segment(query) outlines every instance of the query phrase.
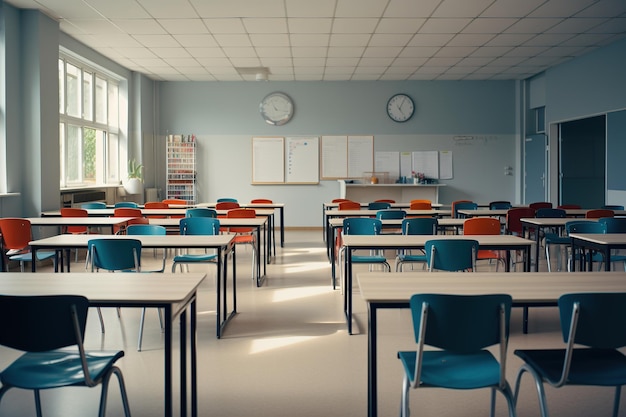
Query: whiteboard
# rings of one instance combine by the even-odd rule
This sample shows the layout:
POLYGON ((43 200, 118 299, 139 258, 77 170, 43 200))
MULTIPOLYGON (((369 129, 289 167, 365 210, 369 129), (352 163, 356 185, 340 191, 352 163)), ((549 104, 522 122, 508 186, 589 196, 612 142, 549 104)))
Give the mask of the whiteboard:
POLYGON ((363 177, 366 172, 373 172, 374 160, 374 147, 373 136, 348 136, 348 177, 352 178, 357 177, 363 177))
POLYGON ((285 170, 287 183, 294 183, 307 184, 319 182, 319 137, 287 137, 285 145, 286 147, 286 165, 285 170))
POLYGON ((348 158, 347 136, 322 136, 321 146, 322 150, 322 156, 321 161, 322 167, 321 179, 331 179, 346 178, 348 175, 348 168, 347 164, 348 158))
POLYGON ((412 154, 412 170, 417 173, 423 173, 426 178, 439 179, 439 151, 413 151, 412 154))
POLYGON ((284 168, 285 164, 284 153, 284 137, 252 137, 252 184, 285 183, 285 175, 284 168))

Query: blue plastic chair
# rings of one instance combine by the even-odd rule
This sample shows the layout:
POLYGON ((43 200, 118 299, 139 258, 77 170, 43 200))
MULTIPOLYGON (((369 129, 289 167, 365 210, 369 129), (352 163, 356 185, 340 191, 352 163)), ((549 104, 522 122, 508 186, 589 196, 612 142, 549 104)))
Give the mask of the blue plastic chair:
POLYGON ((238 200, 234 198, 218 198, 216 202, 238 202, 238 200))
POLYGON ((601 208, 603 209, 616 210, 624 210, 624 205, 603 205, 601 208))
POLYGON ((217 218, 217 212, 213 209, 201 207, 197 207, 199 208, 190 208, 185 211, 185 217, 189 218, 194 217, 202 217, 217 218))
MULTIPOLYGON (((403 235, 433 235, 437 234, 438 222, 436 218, 422 217, 424 218, 412 218, 404 219, 402 223, 401 231, 403 235)), ((425 266, 427 263, 427 258, 425 252, 423 251, 419 254, 414 254, 400 250, 395 260, 395 270, 401 272, 405 263, 421 263, 425 266)))
MULTIPOLYGON (((543 233, 545 253, 548 271, 551 272, 550 246, 558 245, 559 249, 557 253, 557 270, 561 271, 562 268, 561 253, 560 247, 569 245, 570 241, 569 237, 561 235, 557 230, 551 230, 543 233)), ((553 208, 538 208, 535 214, 535 217, 540 218, 566 218, 566 213, 565 209, 553 208)))
POLYGON ((433 239, 425 242, 425 250, 429 272, 436 270, 453 271, 476 271, 475 263, 479 247, 479 241, 470 239, 433 239))
POLYGON ((105 209, 107 208, 106 203, 102 202, 88 202, 90 203, 85 203, 81 204, 80 208, 85 209, 105 209))
MULTIPOLYGON (((217 218, 203 217, 195 217, 187 218, 187 217, 180 220, 180 235, 219 235, 220 223, 217 218)), ((208 263, 217 265, 217 254, 212 253, 198 254, 183 253, 174 257, 172 268, 172 272, 176 272, 176 266, 180 265, 181 271, 182 271, 182 264, 191 264, 208 263)))
POLYGON ((487 388, 491 389, 491 417, 495 415, 496 391, 501 392, 507 401, 510 417, 515 417, 515 404, 511 388, 505 376, 509 324, 512 301, 511 296, 502 294, 476 295, 472 296, 431 294, 416 294, 411 297, 410 302, 415 340, 417 347, 416 351, 399 351, 398 356, 403 366, 403 387, 401 401, 401 417, 409 417, 409 389, 426 388, 441 388, 467 390, 487 388), (498 346, 496 356, 488 350, 491 346, 498 346), (433 346, 438 350, 425 350, 426 346, 433 346))
POLYGON ((489 209, 492 210, 507 210, 511 208, 512 208, 512 204, 508 201, 493 201, 489 203, 489 209))
POLYGON ((42 417, 41 391, 55 388, 70 387, 94 387, 101 385, 99 416, 104 417, 106 409, 110 377, 115 375, 118 379, 125 416, 130 417, 130 410, 122 372, 115 364, 124 355, 124 351, 104 351, 90 352, 84 350, 83 341, 90 302, 85 297, 73 295, 33 296, 14 296, 0 295, 0 316, 11 319, 0 321, 0 345, 25 352, 0 373, 0 401, 8 391, 14 388, 33 390, 37 416, 42 417))
POLYGON ((371 210, 382 210, 389 209, 391 206, 391 204, 387 202, 371 202, 369 203, 368 204, 368 209, 371 210))
MULTIPOLYGON (((141 272, 141 240, 133 239, 97 238, 88 240, 87 249, 87 261, 91 266, 91 272, 102 269, 112 272, 118 271, 129 272, 141 272)), ((97 308, 102 333, 106 332, 100 307, 97 308)), ((118 316, 120 316, 120 310, 118 307, 118 316)))
POLYGON ((394 209, 379 209, 376 214, 376 218, 380 220, 387 219, 404 219, 406 216, 406 211, 402 210, 394 209))
MULTIPOLYGON (((598 222, 605 224, 605 233, 626 233, 626 218, 618 217, 607 217, 598 219, 598 222)), ((626 255, 620 255, 618 250, 611 253, 611 263, 623 262, 624 266, 624 270, 626 273, 626 255)))
POLYGON ((561 327, 565 348, 555 349, 517 349, 513 353, 524 361, 517 375, 515 387, 515 403, 519 400, 520 383, 523 374, 527 372, 533 377, 539 398, 539 404, 542 416, 547 417, 548 413, 544 385, 548 384, 556 389, 569 385, 615 387, 615 395, 613 407, 613 416, 617 417, 619 412, 621 386, 626 384, 626 357, 620 350, 626 346, 626 293, 574 293, 562 295, 558 300, 561 327))
POLYGON ((114 208, 138 208, 138 204, 134 202, 124 201, 126 202, 119 202, 115 203, 114 208))
POLYGON ((466 216, 459 213, 457 212, 460 210, 475 210, 478 208, 478 204, 474 202, 469 202, 461 201, 455 203, 454 211, 453 216, 455 218, 466 218, 466 216))
MULTIPOLYGON (((382 224, 381 220, 372 218, 361 218, 354 217, 344 219, 343 224, 343 235, 377 235, 381 234, 382 224)), ((390 266, 384 256, 378 253, 373 252, 369 255, 352 255, 351 259, 353 264, 360 264, 381 265, 388 271, 390 271, 390 266)), ((345 247, 342 247, 339 253, 339 262, 341 266, 342 255, 345 255, 345 247)))
MULTIPOLYGON (((576 233, 586 234, 589 233, 606 233, 606 225, 598 221, 577 221, 567 222, 565 226, 567 234, 576 233)), ((598 252, 586 255, 585 262, 595 262, 599 263, 599 270, 601 269, 604 259, 602 253, 598 252)), ((572 254, 571 252, 568 258, 568 271, 572 271, 572 263, 580 259, 580 253, 572 254)))

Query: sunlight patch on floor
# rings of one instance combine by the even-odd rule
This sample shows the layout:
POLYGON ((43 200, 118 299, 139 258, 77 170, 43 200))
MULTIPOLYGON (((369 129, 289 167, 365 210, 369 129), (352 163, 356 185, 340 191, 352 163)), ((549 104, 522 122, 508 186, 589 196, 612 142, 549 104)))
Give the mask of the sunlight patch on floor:
POLYGON ((254 354, 266 352, 274 349, 278 349, 309 341, 313 339, 319 338, 321 336, 289 336, 285 337, 273 338, 261 339, 257 339, 252 342, 249 354, 254 354))
POLYGON ((304 263, 294 264, 287 266, 283 267, 283 271, 287 274, 292 273, 299 273, 316 271, 324 269, 328 269, 328 262, 306 262, 304 263))
POLYGON ((288 288, 275 290, 272 298, 272 302, 281 302, 290 301, 303 298, 316 296, 318 295, 325 294, 333 290, 326 286, 317 286, 315 287, 310 287, 288 288))

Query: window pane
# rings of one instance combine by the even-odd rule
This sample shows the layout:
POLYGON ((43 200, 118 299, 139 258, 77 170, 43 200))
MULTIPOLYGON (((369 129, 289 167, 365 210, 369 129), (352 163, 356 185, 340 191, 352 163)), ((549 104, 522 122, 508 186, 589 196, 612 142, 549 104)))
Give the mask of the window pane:
POLYGON ((118 86, 112 83, 109 83, 108 88, 108 122, 109 126, 114 127, 119 127, 119 94, 119 90, 118 86))
POLYGON ((107 81, 101 78, 96 76, 96 85, 95 92, 96 98, 95 102, 96 106, 96 122, 106 124, 107 122, 107 81))
POLYGON ((64 69, 65 65, 63 60, 59 60, 58 64, 59 74, 59 110, 62 115, 64 113, 65 105, 65 80, 64 69))
POLYGON ((84 138, 83 143, 83 181, 87 183, 95 183, 96 181, 96 130, 91 128, 84 128, 83 131, 84 138))
POLYGON ((93 120, 93 74, 88 72, 83 72, 83 119, 89 120, 93 120))
POLYGON ((60 182, 62 187, 65 186, 66 177, 65 174, 66 165, 65 162, 65 157, 64 159, 66 149, 65 142, 65 124, 60 122, 60 129, 59 134, 60 144, 59 148, 61 165, 60 163, 60 182))
POLYGON ((106 143, 107 155, 106 159, 107 169, 107 183, 119 183, 119 138, 117 134, 113 134, 109 132, 106 143))
POLYGON ((66 97, 67 102, 66 105, 66 113, 71 116, 76 117, 81 117, 81 88, 82 84, 81 79, 81 70, 72 64, 67 63, 66 66, 67 69, 66 74, 66 88, 67 92, 66 97))
POLYGON ((80 127, 73 125, 68 125, 67 131, 66 150, 66 168, 65 172, 66 178, 66 184, 78 183, 81 182, 81 170, 80 168, 82 164, 81 157, 80 142, 80 135, 81 131, 80 127))

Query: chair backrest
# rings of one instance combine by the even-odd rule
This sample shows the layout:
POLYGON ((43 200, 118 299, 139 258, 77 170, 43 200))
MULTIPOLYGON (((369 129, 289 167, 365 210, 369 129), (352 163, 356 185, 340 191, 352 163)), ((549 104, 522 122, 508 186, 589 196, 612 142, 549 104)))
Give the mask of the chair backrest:
POLYGON ((461 214, 460 215, 459 210, 475 210, 478 208, 478 204, 474 202, 467 202, 463 201, 465 202, 459 202, 455 203, 453 211, 454 217, 455 218, 463 218, 466 216, 461 214))
POLYGON ((371 210, 383 210, 388 209, 391 207, 391 203, 385 202, 371 202, 369 203, 368 204, 368 209, 371 210))
POLYGON ((119 202, 115 203, 114 208, 123 208, 121 207, 130 208, 137 208, 138 206, 139 205, 135 202, 123 201, 125 202, 119 202))
POLYGON ((349 201, 341 201, 343 202, 339 202, 338 207, 339 210, 360 210, 361 206, 359 202, 349 201))
POLYGON ((96 269, 102 269, 112 271, 131 270, 140 271, 141 251, 141 241, 136 239, 122 239, 100 238, 89 240, 87 246, 89 253, 89 257, 92 267, 92 271, 96 269))
POLYGON ((508 210, 508 209, 512 208, 512 204, 508 201, 493 201, 489 203, 489 209, 492 210, 500 210, 504 209, 508 210))
POLYGON ((509 333, 510 314, 512 303, 511 295, 501 294, 469 295, 435 294, 414 294, 410 299, 410 304, 412 315, 415 340, 418 345, 423 344, 458 353, 472 353, 500 343, 506 344, 509 333))
POLYGON ((553 206, 551 202, 534 202, 529 204, 529 208, 531 208, 535 210, 542 208, 552 208, 553 206))
POLYGON ((565 229, 567 234, 574 233, 590 233, 588 234, 597 233, 606 233, 606 224, 598 221, 571 220, 565 224, 565 229))
POLYGON ((115 208, 114 211, 114 217, 143 217, 143 215, 141 211, 141 209, 135 208, 129 208, 124 207, 120 208, 115 208))
POLYGON ((540 218, 564 218, 566 217, 566 213, 565 209, 555 208, 538 208, 535 213, 535 217, 540 218))
MULTIPOLYGON (((78 208, 61 208, 60 212, 62 217, 88 217, 88 213, 86 209, 78 208)), ((67 233, 86 233, 88 229, 86 226, 66 226, 64 232, 67 233)))
POLYGON ((258 199, 252 199, 250 203, 255 204, 271 204, 274 202, 270 199, 256 198, 258 199))
POLYGON ((473 217, 475 218, 470 218, 464 221, 463 228, 463 235, 497 235, 501 234, 501 224, 499 219, 488 217, 473 217))
POLYGON ((343 198, 336 198, 331 201, 333 203, 338 203, 347 201, 351 201, 350 200, 343 198))
POLYGON ((80 208, 85 209, 106 209, 106 203, 102 202, 87 202, 89 203, 85 203, 81 204, 80 208))
POLYGON ((563 339, 566 343, 572 338, 574 343, 590 347, 604 349, 616 349, 626 346, 626 298, 626 293, 573 293, 561 295, 558 301, 563 339))
POLYGON ((31 223, 27 219, 17 218, 2 218, 0 221, 0 232, 2 239, 2 246, 4 250, 21 250, 25 249, 29 246, 29 242, 32 241, 32 234, 31 223))
POLYGON ((561 205, 560 205, 556 208, 563 209, 581 209, 581 206, 577 204, 563 204, 561 205))
POLYGON ((384 202, 392 204, 397 202, 396 201, 392 199, 378 199, 373 202, 384 202))
POLYGON ((218 198, 216 202, 238 202, 238 200, 234 198, 218 198))
POLYGON ((227 201, 223 201, 225 202, 217 202, 215 206, 216 211, 217 210, 229 210, 233 209, 240 208, 240 207, 239 203, 235 202, 227 201))
POLYGON ((456 200, 451 203, 451 214, 453 218, 458 218, 457 214, 457 210, 456 206, 461 203, 470 203, 473 201, 469 200, 456 200))
MULTIPOLYGON (((256 218, 256 212, 254 209, 242 208, 233 209, 228 211, 226 217, 229 218, 256 218)), ((250 233, 255 229, 250 227, 230 227, 229 231, 233 233, 250 233)))
POLYGON ((476 258, 479 246, 479 242, 471 239, 433 239, 425 242, 425 249, 429 271, 437 270, 454 271, 475 270, 475 266, 476 258))
POLYGON ((410 210, 431 210, 433 205, 429 202, 422 202, 416 201, 418 202, 411 202, 410 205, 410 210))
POLYGON ((127 235, 166 235, 166 228, 162 226, 158 225, 150 224, 135 224, 127 227, 126 232, 127 235))
POLYGON ((413 199, 409 202, 410 204, 417 203, 427 203, 432 205, 432 201, 428 199, 413 199))
POLYGON ((624 205, 603 205, 601 208, 603 209, 616 210, 624 210, 624 205))
POLYGON ((593 210, 588 210, 585 215, 585 218, 603 218, 614 217, 614 211, 609 209, 591 209, 593 210))
POLYGON ((167 209, 169 208, 169 204, 162 202, 153 201, 151 202, 147 202, 144 204, 144 208, 147 209, 167 209))
POLYGON ((507 211, 506 220, 506 226, 505 228, 507 233, 510 234, 522 235, 523 231, 522 224, 520 220, 522 218, 531 218, 535 217, 535 210, 530 208, 512 208, 507 211))
POLYGON ((376 214, 376 218, 379 219, 403 219, 406 217, 406 213, 404 210, 392 209, 385 209, 381 210, 378 210, 376 214))
POLYGON ((190 217, 180 219, 179 225, 180 235, 219 235, 220 225, 219 219, 207 217, 190 217))
POLYGON ((404 219, 402 223, 401 230, 403 235, 433 235, 437 234, 438 221, 436 218, 428 217, 423 217, 421 218, 410 218, 404 219))
POLYGON ((186 210, 186 217, 209 217, 216 218, 218 213, 214 210, 209 208, 200 207, 198 208, 190 208, 186 210))
POLYGON ((347 218, 343 220, 343 233, 346 235, 377 235, 381 233, 382 225, 381 220, 372 218, 347 218))
POLYGON ((76 295, 58 295, 18 296, 0 295, 0 313, 5 319, 0 321, 0 345, 27 352, 39 352, 57 349, 75 345, 82 342, 86 324, 89 305, 89 301, 85 297, 76 295))
POLYGON ((188 201, 181 199, 165 199, 161 201, 169 205, 187 205, 188 203, 188 201))
POLYGON ((604 223, 606 228, 606 233, 626 233, 626 218, 616 217, 607 217, 598 219, 598 222, 604 223))

